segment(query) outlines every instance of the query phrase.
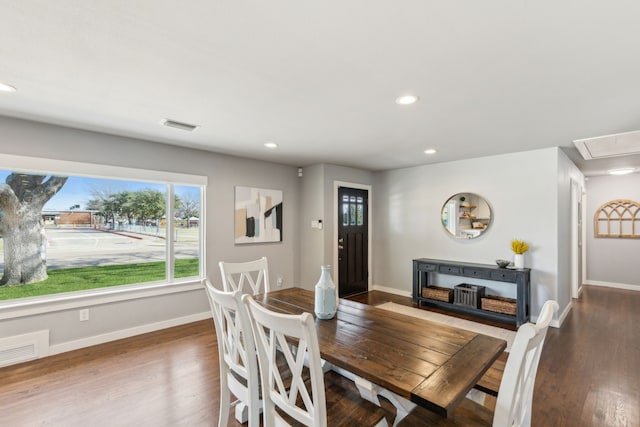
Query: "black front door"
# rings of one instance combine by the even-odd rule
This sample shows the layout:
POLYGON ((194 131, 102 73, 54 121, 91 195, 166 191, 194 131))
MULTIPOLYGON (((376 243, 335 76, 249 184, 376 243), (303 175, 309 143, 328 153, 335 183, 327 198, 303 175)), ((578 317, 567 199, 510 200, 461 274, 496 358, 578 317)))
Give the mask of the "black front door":
POLYGON ((338 192, 338 262, 339 296, 342 297, 368 291, 368 190, 339 187, 338 192))

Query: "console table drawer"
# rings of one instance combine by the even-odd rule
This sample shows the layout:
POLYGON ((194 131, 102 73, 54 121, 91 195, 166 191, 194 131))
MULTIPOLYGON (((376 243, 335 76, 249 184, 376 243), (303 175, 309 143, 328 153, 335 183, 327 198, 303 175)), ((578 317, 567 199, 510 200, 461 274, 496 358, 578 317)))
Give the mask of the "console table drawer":
POLYGON ((445 274, 460 275, 461 271, 460 267, 456 266, 441 265, 440 264, 438 272, 445 274))
POLYGON ((432 272, 437 271, 437 265, 433 264, 431 264, 419 263, 417 269, 418 267, 418 271, 423 271, 432 272))
POLYGON ((515 282, 517 277, 517 273, 515 271, 503 270, 505 271, 500 270, 502 271, 493 271, 492 270, 490 279, 495 280, 504 281, 515 282))
POLYGON ((485 269, 480 269, 469 267, 463 267, 463 275, 468 277, 472 277, 485 279, 489 279, 490 277, 490 271, 489 271, 485 269))

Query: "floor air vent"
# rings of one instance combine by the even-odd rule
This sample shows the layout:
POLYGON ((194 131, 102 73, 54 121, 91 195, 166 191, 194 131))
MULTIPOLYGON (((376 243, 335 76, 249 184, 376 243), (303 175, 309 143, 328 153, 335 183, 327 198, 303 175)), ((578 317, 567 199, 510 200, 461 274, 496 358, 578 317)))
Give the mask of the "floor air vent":
POLYGON ((26 334, 3 338, 0 338, 0 367, 6 366, 19 363, 26 361, 48 356, 49 352, 49 330, 43 330, 26 334))

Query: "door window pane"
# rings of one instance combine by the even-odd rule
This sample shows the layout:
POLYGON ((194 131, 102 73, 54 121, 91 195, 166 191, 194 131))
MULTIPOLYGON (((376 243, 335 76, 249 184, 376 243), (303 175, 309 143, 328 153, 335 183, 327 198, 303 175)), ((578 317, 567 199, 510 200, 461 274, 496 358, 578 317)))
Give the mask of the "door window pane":
POLYGON ((362 226, 364 221, 363 218, 364 212, 363 214, 364 208, 364 201, 362 197, 358 197, 357 199, 356 212, 357 217, 356 220, 358 226, 362 226))
POLYGON ((344 195, 342 199, 342 223, 345 227, 349 225, 349 196, 344 195))
POLYGON ((360 196, 350 196, 346 195, 342 197, 342 226, 360 226, 364 225, 364 198, 360 196))

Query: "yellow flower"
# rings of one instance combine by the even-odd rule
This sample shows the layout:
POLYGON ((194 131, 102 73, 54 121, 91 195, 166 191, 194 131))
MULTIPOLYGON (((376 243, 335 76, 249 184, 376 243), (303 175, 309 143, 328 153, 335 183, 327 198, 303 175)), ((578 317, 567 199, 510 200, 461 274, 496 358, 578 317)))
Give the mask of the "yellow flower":
POLYGON ((514 253, 519 254, 523 254, 528 251, 529 247, 527 243, 521 240, 515 239, 514 238, 511 242, 511 246, 514 253))

